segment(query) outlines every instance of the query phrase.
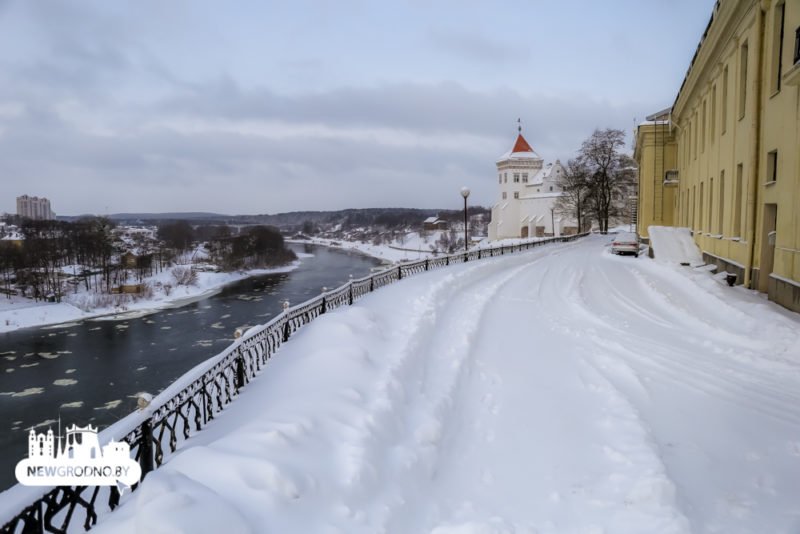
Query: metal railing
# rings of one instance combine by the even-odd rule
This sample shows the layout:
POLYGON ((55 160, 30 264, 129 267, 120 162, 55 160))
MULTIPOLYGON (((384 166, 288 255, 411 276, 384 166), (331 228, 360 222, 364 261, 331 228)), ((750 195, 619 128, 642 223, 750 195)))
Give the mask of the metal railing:
MULTIPOLYGON (((220 354, 210 359, 205 368, 191 370, 175 383, 184 382, 189 374, 200 374, 173 396, 158 405, 160 395, 153 400, 151 406, 122 439, 128 443, 142 469, 142 477, 162 465, 166 457, 175 452, 181 443, 203 428, 221 412, 258 373, 284 342, 302 327, 328 311, 351 304, 370 292, 415 274, 446 266, 523 251, 550 243, 571 241, 588 234, 584 233, 464 252, 401 264, 363 278, 353 279, 341 286, 290 308, 266 324, 254 327, 220 354)), ((81 524, 86 531, 96 524, 98 512, 115 509, 120 504, 120 493, 116 487, 96 486, 60 486, 51 490, 23 509, 2 527, 0 533, 65 533, 70 526, 81 524)))

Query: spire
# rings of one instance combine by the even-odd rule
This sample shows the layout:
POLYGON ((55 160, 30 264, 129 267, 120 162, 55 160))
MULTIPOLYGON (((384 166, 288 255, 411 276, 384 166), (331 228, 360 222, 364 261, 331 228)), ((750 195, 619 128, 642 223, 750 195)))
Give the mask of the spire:
POLYGON ((532 148, 525 139, 520 133, 518 136, 514 146, 511 152, 513 153, 526 152, 534 152, 532 148))

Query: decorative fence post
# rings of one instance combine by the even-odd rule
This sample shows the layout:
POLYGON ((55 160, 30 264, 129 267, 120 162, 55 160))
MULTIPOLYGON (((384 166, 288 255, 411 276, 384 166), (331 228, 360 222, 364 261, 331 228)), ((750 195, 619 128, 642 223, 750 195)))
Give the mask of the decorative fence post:
POLYGON ((425 261, 425 271, 428 271, 429 269, 429 259, 426 258, 425 261))
POLYGON ((323 286, 322 288, 322 292, 323 296, 322 295, 321 310, 321 314, 322 314, 326 313, 327 309, 327 302, 325 294, 327 293, 327 287, 323 286))
POLYGON ((236 359, 236 386, 237 390, 243 388, 245 385, 245 370, 244 355, 240 349, 239 351, 239 355, 236 359))
POLYGON ((148 417, 141 425, 142 432, 140 446, 140 456, 139 461, 142 473, 142 480, 144 480, 146 474, 154 470, 153 437, 153 432, 152 419, 148 417))
POLYGON ((374 276, 370 276, 370 284, 369 288, 370 292, 373 292, 374 290, 374 276))
POLYGON ((353 281, 353 277, 351 273, 349 276, 349 280, 348 305, 352 305, 353 303, 353 285, 352 287, 353 281))
POLYGON ((398 280, 401 280, 402 278, 402 267, 400 266, 398 266, 398 280))
POLYGON ((289 306, 289 301, 287 300, 283 302, 283 312, 286 317, 286 323, 284 324, 283 341, 288 341, 290 334, 290 322, 287 313, 289 306))

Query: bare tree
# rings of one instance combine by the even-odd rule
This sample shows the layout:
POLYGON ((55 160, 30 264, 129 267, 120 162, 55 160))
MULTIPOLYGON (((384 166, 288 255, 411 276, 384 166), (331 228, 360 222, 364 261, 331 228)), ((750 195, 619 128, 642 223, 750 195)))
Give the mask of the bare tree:
POLYGON ((588 208, 588 200, 592 190, 590 181, 591 173, 582 158, 574 158, 569 160, 559 181, 559 185, 563 193, 555 202, 555 210, 560 213, 574 215, 577 222, 578 232, 582 232, 586 226, 586 219, 588 208))
POLYGON ((601 233, 607 233, 609 224, 609 218, 617 213, 617 199, 621 196, 621 192, 629 184, 634 167, 631 163, 631 158, 620 151, 625 145, 625 133, 621 130, 608 128, 603 130, 595 130, 591 136, 582 144, 578 158, 589 172, 589 178, 590 190, 588 198, 588 205, 591 213, 597 220, 601 233))

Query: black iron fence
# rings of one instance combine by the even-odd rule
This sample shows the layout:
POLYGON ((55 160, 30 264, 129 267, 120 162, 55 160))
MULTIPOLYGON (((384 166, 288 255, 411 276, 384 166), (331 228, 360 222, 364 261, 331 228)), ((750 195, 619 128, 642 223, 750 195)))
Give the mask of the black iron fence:
MULTIPOLYGON (((368 293, 412 275, 445 266, 518 252, 551 243, 571 241, 588 234, 579 234, 475 250, 401 264, 363 278, 352 280, 337 288, 290 308, 269 322, 250 330, 221 354, 211 359, 206 369, 195 369, 188 373, 199 373, 197 377, 172 397, 160 404, 158 397, 124 437, 145 475, 163 464, 166 457, 174 453, 182 442, 201 429, 238 396, 239 392, 252 380, 283 343, 289 340, 292 334, 324 313, 342 306, 351 304, 368 293)), ((2 527, 1 533, 66 533, 68 528, 80 525, 87 531, 96 523, 98 513, 116 509, 120 502, 120 493, 116 487, 94 486, 59 486, 49 491, 22 510, 2 527)))

